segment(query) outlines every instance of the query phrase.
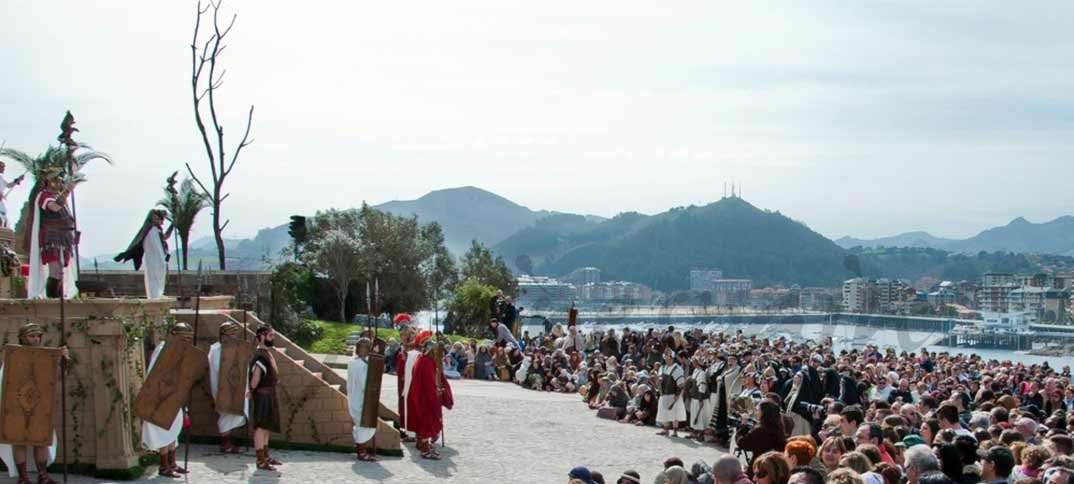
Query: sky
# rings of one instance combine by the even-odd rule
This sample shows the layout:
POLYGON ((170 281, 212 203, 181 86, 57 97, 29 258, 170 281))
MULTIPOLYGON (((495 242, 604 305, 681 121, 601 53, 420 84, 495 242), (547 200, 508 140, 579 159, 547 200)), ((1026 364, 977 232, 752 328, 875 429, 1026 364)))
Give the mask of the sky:
MULTIPOLYGON (((707 204, 722 197, 725 181, 740 184, 748 201, 799 220, 828 237, 880 237, 917 229, 959 239, 1022 216, 1036 223, 1074 213, 1074 55, 1074 36, 1068 35, 1074 2, 1046 1, 1017 6, 1000 1, 798 2, 637 2, 418 2, 225 0, 220 18, 239 15, 219 64, 227 70, 217 101, 229 153, 239 141, 250 105, 255 106, 251 138, 225 186, 226 238, 240 238, 286 222, 290 214, 418 197, 432 190, 473 184, 533 208, 610 216, 627 210, 653 214, 678 206, 707 204)), ((197 4, 184 2, 10 0, 0 3, 0 112, 0 141, 35 155, 54 142, 64 110, 71 109, 81 131, 75 138, 113 156, 116 165, 94 164, 76 195, 83 254, 106 254, 123 250, 149 209, 161 196, 165 178, 188 163, 203 177, 209 166, 192 114, 190 46, 197 4)), ((23 186, 12 193, 7 206, 15 213, 28 194, 23 186)), ((207 210, 195 225, 195 238, 212 233, 207 210)), ((8 166, 8 180, 22 171, 8 166)))

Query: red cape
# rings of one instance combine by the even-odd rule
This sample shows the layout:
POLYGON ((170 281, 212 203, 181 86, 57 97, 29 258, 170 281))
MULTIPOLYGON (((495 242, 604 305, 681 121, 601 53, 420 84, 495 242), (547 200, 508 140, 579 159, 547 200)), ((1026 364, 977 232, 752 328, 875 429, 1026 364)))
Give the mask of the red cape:
POLYGON ((407 429, 416 433, 419 439, 426 439, 435 438, 443 428, 443 420, 442 407, 453 408, 453 396, 447 379, 441 373, 442 394, 438 395, 436 387, 436 382, 439 371, 433 358, 421 354, 414 365, 411 382, 406 404, 408 419, 407 429))

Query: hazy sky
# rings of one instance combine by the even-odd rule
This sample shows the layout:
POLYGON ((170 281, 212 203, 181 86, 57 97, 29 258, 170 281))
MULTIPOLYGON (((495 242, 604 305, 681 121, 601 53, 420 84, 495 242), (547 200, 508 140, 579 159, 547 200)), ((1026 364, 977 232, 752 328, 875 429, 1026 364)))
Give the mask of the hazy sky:
MULTIPOLYGON (((233 173, 223 214, 232 220, 227 237, 249 237, 259 228, 285 223, 289 214, 417 197, 433 189, 469 185, 485 188, 529 207, 610 216, 621 211, 660 212, 674 206, 709 203, 721 197, 725 180, 743 183, 748 201, 799 219, 826 236, 876 237, 920 228, 939 236, 964 237, 1023 215, 1035 223, 1074 212, 1074 36, 1069 35, 1074 3, 1061 1, 1015 5, 1008 2, 675 2, 672 7, 651 2, 292 2, 228 0, 223 11, 240 14, 221 64, 228 69, 219 101, 230 151, 238 141, 249 104, 256 105, 253 138, 233 173)), ((77 195, 84 255, 117 252, 126 245, 148 208, 161 196, 164 179, 186 161, 205 174, 208 166, 192 117, 189 48, 196 4, 182 1, 6 1, 0 3, 0 111, 0 136, 9 146, 37 154, 55 139, 64 109, 76 114, 81 140, 115 156, 116 166, 95 165, 77 195)), ((7 205, 15 213, 27 193, 19 188, 7 205)), ((194 235, 209 234, 209 212, 204 213, 194 235)), ((9 165, 8 179, 22 171, 9 165)))

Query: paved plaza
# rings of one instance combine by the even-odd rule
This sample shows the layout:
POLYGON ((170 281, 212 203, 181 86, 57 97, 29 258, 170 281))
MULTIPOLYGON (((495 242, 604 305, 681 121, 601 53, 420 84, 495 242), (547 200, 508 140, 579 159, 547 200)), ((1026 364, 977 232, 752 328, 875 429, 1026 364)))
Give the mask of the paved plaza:
MULTIPOLYGON (((191 451, 190 473, 187 482, 208 483, 298 483, 313 484, 375 482, 415 484, 441 482, 466 484, 487 483, 565 483, 567 471, 575 465, 586 465, 605 474, 607 482, 613 482, 624 469, 636 469, 647 483, 653 482, 665 457, 679 455, 688 465, 700 459, 711 464, 721 453, 710 445, 703 446, 683 438, 673 439, 655 436, 656 428, 625 425, 596 418, 576 394, 565 395, 530 391, 513 384, 452 380, 456 405, 454 410, 446 412, 446 448, 441 450, 442 461, 423 461, 411 445, 404 446, 404 457, 385 458, 377 463, 356 462, 352 454, 274 450, 273 454, 284 462, 279 475, 255 470, 252 452, 244 455, 221 455, 213 446, 192 446, 191 451)), ((395 377, 386 374, 381 400, 390 407, 396 408, 395 377)), ((179 482, 183 480, 156 477, 155 472, 138 482, 179 482)), ((72 475, 71 483, 109 482, 72 475)), ((15 482, 5 478, 1 482, 15 482)))

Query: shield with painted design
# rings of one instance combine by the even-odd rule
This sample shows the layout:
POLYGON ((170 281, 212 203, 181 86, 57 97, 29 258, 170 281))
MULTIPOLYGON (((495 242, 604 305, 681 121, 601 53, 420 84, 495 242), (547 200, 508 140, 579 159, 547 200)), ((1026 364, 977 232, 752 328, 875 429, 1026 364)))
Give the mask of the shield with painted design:
POLYGON ((55 348, 34 347, 8 344, 4 348, 3 380, 0 391, 0 442, 15 445, 38 446, 48 446, 52 444, 54 429, 53 415, 58 410, 55 394, 59 373, 60 351, 55 348))
POLYGON ((245 399, 247 384, 247 373, 251 359, 256 348, 254 342, 240 341, 225 342, 221 346, 217 396, 215 405, 218 412, 234 415, 244 415, 246 406, 245 399))
POLYGON ((168 340, 143 385, 134 402, 134 412, 136 416, 161 428, 170 428, 180 408, 186 401, 193 385, 205 375, 208 365, 205 352, 181 339, 173 336, 168 340))

